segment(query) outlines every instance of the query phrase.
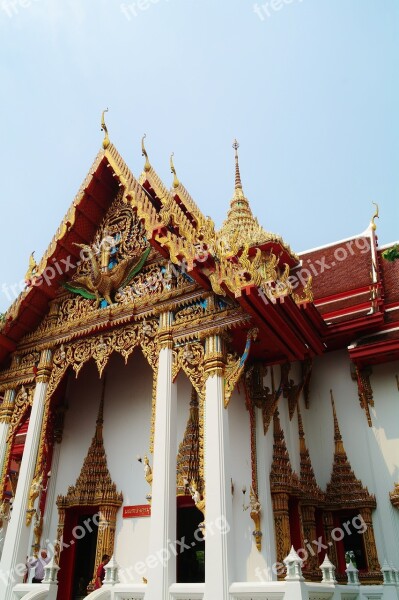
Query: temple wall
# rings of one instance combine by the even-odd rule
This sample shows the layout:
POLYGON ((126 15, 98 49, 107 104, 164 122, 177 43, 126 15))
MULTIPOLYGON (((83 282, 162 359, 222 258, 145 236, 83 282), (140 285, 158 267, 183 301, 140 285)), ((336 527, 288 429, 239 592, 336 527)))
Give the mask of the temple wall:
MULTIPOLYGON (((377 499, 377 510, 373 512, 373 522, 379 559, 382 564, 385 557, 392 561, 397 561, 397 539, 399 539, 399 511, 395 510, 390 503, 389 494, 394 488, 394 482, 399 480, 399 441, 397 435, 399 420, 398 391, 395 376, 397 369, 395 363, 373 367, 371 382, 374 394, 375 408, 370 408, 373 426, 369 428, 364 410, 360 407, 356 383, 351 379, 349 358, 346 351, 337 351, 315 359, 310 388, 310 409, 306 410, 302 396, 300 403, 307 445, 318 484, 324 491, 330 479, 334 450, 334 432, 333 417, 330 399, 330 388, 333 392, 339 425, 347 455, 355 474, 377 499)), ((299 474, 299 449, 297 412, 289 422, 288 409, 288 400, 281 396, 279 404, 280 419, 293 469, 299 474)), ((296 382, 300 380, 300 372, 296 364, 290 375, 296 382)), ((273 437, 273 424, 271 423, 266 437, 273 437)), ((265 463, 270 473, 270 464, 267 459, 265 463)), ((276 373, 276 385, 279 378, 279 369, 276 373)), ((270 385, 270 381, 266 381, 266 385, 270 385)))
MULTIPOLYGON (((300 401, 306 439, 317 481, 324 491, 330 478, 334 452, 333 421, 329 389, 333 389, 337 414, 345 448, 355 474, 377 499, 377 509, 373 516, 379 560, 396 560, 399 534, 399 512, 390 505, 389 494, 399 477, 397 426, 399 422, 399 406, 394 363, 375 367, 371 378, 376 406, 371 410, 374 427, 368 428, 366 416, 359 403, 356 384, 351 378, 347 353, 339 351, 315 359, 310 390, 310 410, 306 409, 302 397, 300 401)), ((257 551, 252 533, 254 526, 249 510, 243 511, 243 502, 248 506, 251 481, 251 450, 249 414, 245 407, 243 386, 239 391, 235 389, 229 405, 230 469, 234 486, 233 505, 233 521, 228 535, 231 543, 234 581, 253 581, 275 579, 271 569, 275 559, 274 525, 271 505, 269 479, 273 448, 273 421, 264 436, 261 411, 257 409, 257 446, 259 499, 262 505, 262 552, 257 551), (245 484, 247 491, 244 498, 242 489, 245 484)), ((107 376, 104 415, 104 442, 111 476, 124 497, 124 505, 146 504, 146 494, 151 490, 144 478, 142 465, 136 461, 136 455, 148 453, 150 432, 152 381, 152 372, 140 351, 136 351, 125 366, 121 357, 113 355, 106 370, 107 376)), ((82 370, 77 380, 72 378, 68 387, 68 405, 56 484, 56 495, 66 493, 68 486, 74 484, 78 476, 95 430, 95 422, 101 394, 101 383, 94 363, 89 363, 82 370)), ((123 570, 147 558, 150 518, 124 519, 120 508, 117 519, 115 556, 123 570)), ((281 397, 279 404, 280 419, 293 469, 299 474, 299 448, 297 414, 289 421, 288 399, 281 397)), ((180 374, 176 382, 178 394, 177 429, 177 444, 182 441, 189 413, 191 385, 186 376, 180 374)), ((56 507, 51 516, 50 539, 55 539, 58 517, 56 507)), ((294 365, 290 376, 297 382, 300 377, 300 365, 294 365)), ((124 572, 127 580, 141 581, 141 574, 124 572)), ((275 366, 275 383, 279 382, 279 368, 275 366)), ((271 386, 269 371, 264 384, 271 386)))
MULTIPOLYGON (((147 504, 146 495, 151 490, 144 478, 142 466, 135 457, 149 452, 152 381, 152 372, 141 352, 136 350, 126 366, 120 356, 113 355, 106 370, 107 378, 105 396, 103 437, 111 477, 116 484, 118 491, 123 491, 123 505, 147 504)), ((94 433, 96 419, 101 393, 101 384, 95 364, 90 363, 84 367, 77 380, 73 379, 68 389, 68 404, 56 483, 56 494, 66 494, 69 485, 73 485, 78 477, 94 433)), ((115 558, 123 569, 136 564, 146 556, 149 536, 150 518, 122 519, 122 506, 118 513, 115 540, 115 558)), ((57 511, 55 506, 51 520, 50 539, 55 539, 58 519, 57 511)), ((141 576, 134 572, 134 581, 141 581, 141 576)), ((126 580, 131 579, 131 575, 125 572, 126 580)))

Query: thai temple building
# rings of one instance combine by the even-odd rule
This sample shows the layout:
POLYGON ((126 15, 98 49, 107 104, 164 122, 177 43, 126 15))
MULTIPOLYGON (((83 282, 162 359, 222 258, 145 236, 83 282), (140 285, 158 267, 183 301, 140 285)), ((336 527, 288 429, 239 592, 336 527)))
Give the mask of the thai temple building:
POLYGON ((0 460, 1 470, 0 600, 30 599, 77 600, 81 598, 131 600, 398 600, 399 592, 399 266, 395 244, 380 249, 376 234, 378 209, 363 233, 297 255, 281 237, 264 229, 253 214, 242 184, 236 141, 234 190, 226 219, 218 231, 210 217, 204 216, 179 178, 171 158, 172 187, 162 183, 150 161, 143 139, 144 172, 136 179, 110 140, 103 116, 104 139, 98 155, 40 263, 31 257, 24 290, 0 320, 0 460), (31 583, 36 570, 27 568, 45 547, 49 558, 42 583, 31 583), (110 556, 102 585, 95 590, 104 555, 110 556))

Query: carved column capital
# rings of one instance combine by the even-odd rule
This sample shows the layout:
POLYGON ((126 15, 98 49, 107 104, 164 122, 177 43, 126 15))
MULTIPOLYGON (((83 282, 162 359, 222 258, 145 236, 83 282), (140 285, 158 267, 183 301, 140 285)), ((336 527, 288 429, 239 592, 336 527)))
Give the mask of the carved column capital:
POLYGON ((166 311, 159 314, 159 322, 157 344, 160 351, 163 348, 173 348, 172 326, 173 320, 173 313, 170 311, 166 311))
POLYGON ((0 407, 0 422, 6 423, 10 423, 11 418, 14 408, 15 397, 16 393, 14 389, 7 389, 5 392, 3 401, 0 407))
POLYGON ((52 369, 53 363, 53 353, 51 349, 47 348, 47 349, 42 350, 38 367, 37 372, 36 379, 37 383, 46 383, 49 381, 52 369))
POLYGON ((205 339, 205 346, 204 369, 207 378, 208 377, 216 374, 218 375, 222 375, 225 367, 225 342, 222 336, 218 335, 211 335, 205 339))

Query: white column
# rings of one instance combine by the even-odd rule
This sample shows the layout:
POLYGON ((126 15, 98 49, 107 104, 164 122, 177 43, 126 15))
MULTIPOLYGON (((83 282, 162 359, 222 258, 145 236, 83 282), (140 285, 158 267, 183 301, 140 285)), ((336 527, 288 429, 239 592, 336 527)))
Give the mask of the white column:
POLYGON ((12 516, 8 525, 0 567, 0 599, 5 600, 11 600, 13 594, 12 590, 16 582, 21 582, 28 549, 30 528, 26 526, 26 511, 30 488, 34 473, 41 432, 45 398, 48 384, 49 372, 51 368, 51 350, 44 350, 41 356, 28 429, 26 439, 13 506, 12 516))
POLYGON ((206 531, 205 554, 205 589, 204 600, 229 600, 229 586, 232 581, 232 548, 233 536, 229 533, 233 525, 229 457, 230 453, 228 411, 224 406, 224 385, 222 341, 217 335, 207 339, 205 357, 208 375, 205 391, 204 455, 205 487, 205 517, 206 531))
POLYGON ((173 553, 168 549, 169 543, 176 541, 176 478, 177 432, 176 428, 177 412, 177 399, 176 386, 172 381, 172 344, 170 334, 172 313, 162 313, 160 317, 159 341, 161 348, 159 356, 156 401, 152 493, 149 556, 142 560, 155 556, 154 565, 147 573, 148 584, 145 596, 146 600, 169 600, 169 588, 176 578, 176 559, 173 553))
MULTIPOLYGON (((56 483, 61 446, 61 443, 55 442, 53 450, 53 454, 51 468, 51 476, 48 482, 47 494, 43 522, 42 545, 47 547, 47 544, 55 544, 55 539, 50 540, 49 537, 53 510, 56 509, 55 498, 56 483)), ((50 546, 50 551, 52 546, 50 546)))
POLYGON ((273 440, 272 423, 266 435, 264 433, 262 414, 261 409, 255 408, 256 422, 257 471, 258 479, 259 497, 262 507, 262 554, 267 566, 262 571, 262 579, 269 581, 276 580, 277 576, 272 569, 276 555, 276 550, 274 532, 274 521, 273 508, 270 489, 270 482, 269 475, 272 463, 273 449, 273 440))

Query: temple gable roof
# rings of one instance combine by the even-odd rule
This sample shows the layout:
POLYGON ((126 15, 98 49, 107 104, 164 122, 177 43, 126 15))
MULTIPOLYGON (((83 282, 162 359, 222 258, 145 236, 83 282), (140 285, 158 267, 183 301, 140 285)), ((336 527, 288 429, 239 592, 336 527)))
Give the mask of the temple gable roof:
MULTIPOLYGON (((229 213, 220 231, 216 231, 212 218, 204 216, 179 179, 171 158, 173 181, 170 190, 164 185, 151 165, 143 142, 144 170, 137 180, 110 140, 103 121, 105 135, 103 144, 67 213, 39 264, 31 264, 27 287, 0 320, 0 365, 15 350, 23 337, 35 330, 49 310, 49 303, 57 296, 60 288, 71 275, 71 265, 79 261, 79 247, 91 244, 98 228, 111 205, 119 198, 133 211, 142 227, 152 251, 178 268, 182 266, 192 282, 205 292, 233 301, 260 331, 259 339, 253 350, 260 357, 270 363, 300 360, 347 345, 357 336, 378 332, 384 324, 383 277, 393 281, 389 270, 381 269, 374 231, 369 231, 370 249, 356 257, 349 251, 345 265, 353 276, 345 279, 336 272, 329 281, 321 274, 313 274, 295 288, 292 284, 293 278, 307 263, 323 260, 319 250, 305 253, 299 258, 280 237, 266 232, 254 217, 242 187, 236 145, 234 194, 229 213), (329 314, 333 301, 337 314, 329 314), (361 293, 365 300, 357 311, 361 293)), ((245 344, 246 331, 237 331, 238 347, 245 344)), ((321 252, 337 253, 337 248, 332 246, 321 252)))

